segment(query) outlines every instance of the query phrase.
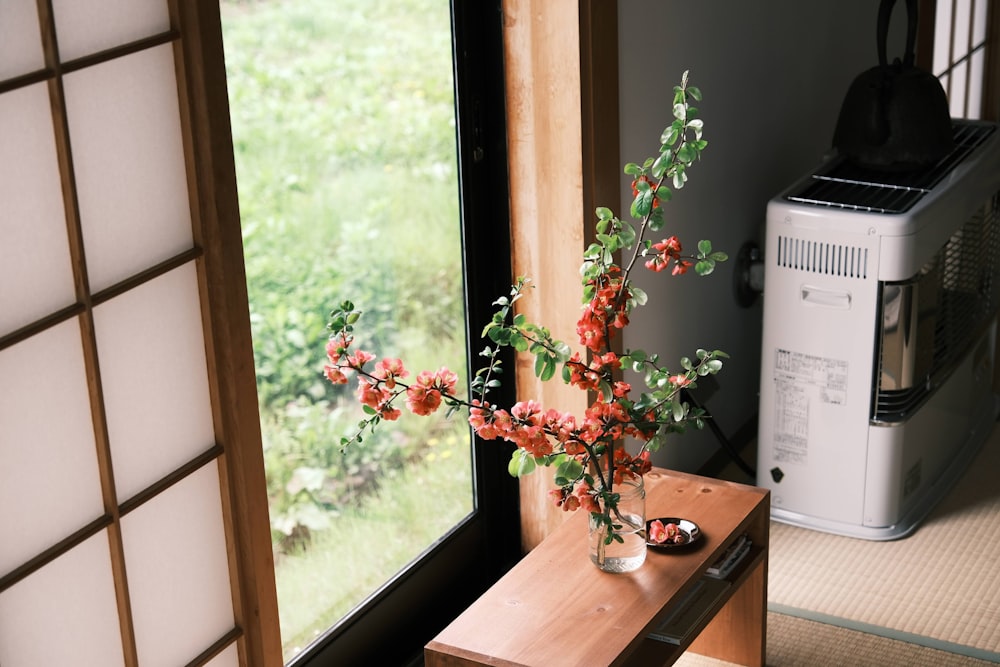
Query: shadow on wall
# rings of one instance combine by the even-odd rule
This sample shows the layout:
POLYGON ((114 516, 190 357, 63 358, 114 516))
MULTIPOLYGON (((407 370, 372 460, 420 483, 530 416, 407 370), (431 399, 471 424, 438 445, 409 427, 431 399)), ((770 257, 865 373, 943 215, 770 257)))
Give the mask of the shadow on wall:
MULTIPOLYGON (((672 88, 685 69, 705 96, 700 106, 709 144, 702 162, 692 168, 690 184, 667 206, 668 234, 677 234, 690 248, 704 237, 734 258, 747 240, 762 246, 766 201, 817 164, 830 149, 839 108, 854 76, 877 63, 875 32, 878 4, 869 0, 847 0, 836 3, 805 3, 798 0, 770 0, 765 3, 735 3, 717 0, 692 4, 669 0, 631 0, 619 3, 621 162, 642 160, 649 144, 671 120, 672 88)), ((760 299, 749 308, 739 306, 733 288, 735 261, 729 261, 707 280, 675 279, 642 275, 637 280, 649 296, 649 306, 638 311, 625 335, 624 346, 659 350, 666 355, 692 355, 697 347, 722 349, 732 356, 718 378, 718 389, 702 387, 695 394, 713 413, 720 429, 730 437, 755 419, 758 403, 762 311, 760 299)), ((653 457, 656 464, 687 471, 696 471, 718 450, 717 439, 707 430, 686 434, 653 457)), ((902 51, 906 21, 895 21, 887 44, 890 57, 902 51)), ((631 198, 629 183, 622 177, 622 210, 627 211, 631 198)))

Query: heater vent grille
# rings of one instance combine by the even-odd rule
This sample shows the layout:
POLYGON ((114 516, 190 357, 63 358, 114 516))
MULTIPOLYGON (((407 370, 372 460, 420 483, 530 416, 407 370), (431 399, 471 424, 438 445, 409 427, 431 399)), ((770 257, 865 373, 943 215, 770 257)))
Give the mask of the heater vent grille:
POLYGON ((814 241, 779 235, 778 240, 777 265, 783 267, 814 273, 862 279, 868 278, 868 249, 854 246, 814 241))
POLYGON ((898 214, 908 210, 927 194, 964 159, 987 139, 995 129, 994 125, 955 119, 953 126, 955 146, 949 154, 933 165, 916 171, 892 172, 870 170, 859 167, 843 158, 832 161, 828 167, 813 175, 797 190, 785 196, 790 201, 813 205, 886 214, 898 214))
POLYGON ((961 227, 914 278, 904 283, 881 283, 882 313, 878 353, 878 370, 873 398, 872 419, 883 422, 900 421, 913 412, 944 380, 992 319, 1000 302, 1000 191, 961 227))

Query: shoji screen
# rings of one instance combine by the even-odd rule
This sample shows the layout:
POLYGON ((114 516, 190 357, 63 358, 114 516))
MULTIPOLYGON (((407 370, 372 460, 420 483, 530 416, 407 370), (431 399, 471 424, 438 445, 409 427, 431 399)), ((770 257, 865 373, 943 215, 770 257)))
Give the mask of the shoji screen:
MULTIPOLYGON (((3 667, 143 665, 149 666, 258 664, 261 597, 267 606, 267 556, 253 563, 248 535, 266 532, 266 515, 247 513, 243 470, 234 466, 254 464, 239 447, 259 448, 259 439, 233 443, 232 391, 219 366, 232 367, 234 357, 211 331, 219 327, 210 284, 228 271, 217 249, 220 223, 210 213, 221 209, 212 186, 212 142, 198 85, 206 85, 197 60, 220 38, 202 25, 208 13, 195 2, 170 3, 165 0, 3 0, 0 4, 0 663, 3 667), (253 578, 264 593, 244 589, 253 578)), ((256 404, 242 406, 253 422, 256 404)))
POLYGON ((996 45, 991 46, 989 30, 990 10, 990 0, 937 0, 933 18, 934 31, 932 72, 939 77, 948 94, 951 116, 960 118, 981 119, 984 106, 984 90, 988 89, 984 78, 988 75, 988 61, 991 56, 990 49, 996 45))

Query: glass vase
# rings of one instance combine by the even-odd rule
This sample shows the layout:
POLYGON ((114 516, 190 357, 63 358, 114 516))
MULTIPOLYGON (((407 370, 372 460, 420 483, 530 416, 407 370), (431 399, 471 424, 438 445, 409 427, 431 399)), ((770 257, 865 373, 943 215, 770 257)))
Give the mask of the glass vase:
POLYGON ((642 476, 629 479, 625 479, 613 487, 614 492, 621 495, 616 510, 612 509, 610 517, 613 524, 618 527, 614 532, 621 537, 621 542, 614 538, 608 543, 607 539, 608 529, 606 524, 592 514, 589 520, 589 553, 591 561, 602 571, 617 573, 634 571, 642 565, 646 557, 645 518, 645 492, 642 476))

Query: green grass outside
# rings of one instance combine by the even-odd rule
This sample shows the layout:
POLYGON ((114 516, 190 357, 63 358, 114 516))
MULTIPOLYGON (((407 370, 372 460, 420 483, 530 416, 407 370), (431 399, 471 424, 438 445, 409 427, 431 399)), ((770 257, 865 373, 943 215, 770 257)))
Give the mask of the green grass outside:
POLYGON ((223 27, 256 365, 275 548, 280 620, 287 659, 359 603, 472 509, 468 428, 458 414, 451 422, 407 416, 343 455, 336 444, 363 416, 350 388, 334 388, 322 378, 327 313, 346 297, 364 311, 357 344, 380 356, 400 356, 412 370, 465 367, 464 330, 448 6, 447 0, 222 0, 223 27))

